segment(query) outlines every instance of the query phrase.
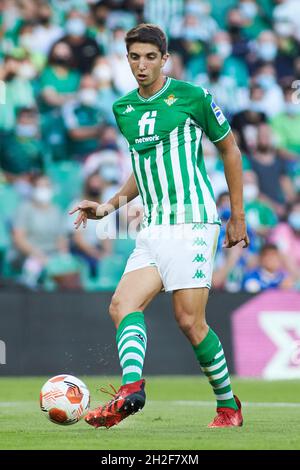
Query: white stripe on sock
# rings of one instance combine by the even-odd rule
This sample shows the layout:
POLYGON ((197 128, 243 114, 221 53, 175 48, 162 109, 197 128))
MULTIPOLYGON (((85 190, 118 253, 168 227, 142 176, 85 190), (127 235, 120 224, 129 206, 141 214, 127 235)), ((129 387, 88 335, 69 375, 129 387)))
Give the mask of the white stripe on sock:
POLYGON ((129 366, 124 369, 123 370, 123 376, 128 374, 131 373, 137 373, 141 375, 142 373, 142 368, 140 368, 137 366, 129 366))
MULTIPOLYGON (((136 334, 140 334, 138 333, 130 332, 132 333, 128 333, 123 336, 121 340, 120 339, 117 345, 118 349, 120 349, 121 345, 123 345, 124 342, 127 338, 132 337, 134 341, 134 339, 136 334)), ((147 343, 143 342, 144 347, 146 348, 146 344, 147 343)))
POLYGON ((228 372, 227 366, 224 370, 217 374, 213 375, 209 377, 208 378, 210 382, 217 380, 225 376, 228 372))
POLYGON ((215 394, 215 396, 217 399, 218 400, 228 400, 233 398, 233 392, 231 391, 223 394, 215 394))
POLYGON ((216 354, 215 359, 217 359, 223 355, 224 355, 224 353, 223 349, 218 353, 216 354))
POLYGON ((220 362, 212 366, 206 367, 202 367, 202 370, 205 372, 210 372, 214 371, 218 369, 223 365, 227 362, 226 361, 225 356, 220 362))
POLYGON ((144 329, 138 326, 130 325, 125 328, 124 329, 122 332, 120 337, 119 340, 120 341, 124 333, 130 330, 137 330, 141 332, 146 336, 146 334, 145 329, 144 329))
POLYGON ((134 360, 140 362, 143 367, 143 365, 144 360, 143 359, 140 355, 136 353, 131 352, 126 354, 125 354, 120 362, 122 368, 124 364, 127 360, 134 360))
POLYGON ((230 385, 231 381, 230 383, 230 378, 228 377, 227 379, 220 384, 219 385, 215 385, 214 384, 213 389, 220 389, 225 387, 229 385, 230 385))
POLYGON ((145 354, 145 349, 136 341, 133 340, 131 341, 126 342, 119 352, 119 357, 121 357, 123 352, 128 348, 133 347, 137 349, 143 353, 143 357, 145 354))

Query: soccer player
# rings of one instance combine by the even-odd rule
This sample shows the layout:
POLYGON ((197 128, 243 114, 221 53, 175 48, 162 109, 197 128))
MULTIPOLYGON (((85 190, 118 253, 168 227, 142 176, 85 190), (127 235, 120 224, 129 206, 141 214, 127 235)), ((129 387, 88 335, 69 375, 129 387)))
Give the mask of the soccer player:
POLYGON ((144 218, 141 231, 137 235, 136 246, 128 261, 123 275, 111 301, 110 314, 117 330, 116 339, 120 362, 123 373, 121 386, 108 403, 89 412, 86 418, 87 423, 95 427, 104 426, 108 428, 141 409, 145 403, 145 383, 142 374, 147 342, 147 335, 143 312, 147 306, 161 290, 172 291, 175 318, 179 326, 190 342, 203 372, 207 377, 217 400, 217 415, 208 427, 226 427, 241 426, 243 422, 240 401, 233 394, 224 352, 218 336, 206 323, 205 312, 211 281, 214 258, 220 226, 211 183, 206 173, 201 144, 203 131, 217 147, 224 161, 225 174, 230 194, 231 216, 227 224, 224 247, 229 248, 242 241, 245 248, 249 244, 243 206, 241 156, 226 118, 207 90, 189 83, 165 77, 162 70, 168 58, 166 36, 159 27, 149 24, 140 24, 128 32, 125 39, 130 67, 139 87, 117 100, 113 108, 118 127, 127 140, 131 157, 133 172, 121 189, 105 204, 83 201, 69 213, 79 212, 74 226, 86 225, 88 219, 100 219, 120 207, 126 197, 128 202, 140 194, 144 207, 144 218))

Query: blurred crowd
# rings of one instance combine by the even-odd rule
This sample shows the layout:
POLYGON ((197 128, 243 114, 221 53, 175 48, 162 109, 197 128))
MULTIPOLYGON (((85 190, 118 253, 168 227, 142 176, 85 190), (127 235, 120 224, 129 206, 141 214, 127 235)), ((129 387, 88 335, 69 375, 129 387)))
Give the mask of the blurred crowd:
POLYGON ((140 221, 142 211, 139 199, 109 218, 104 227, 92 221, 86 230, 75 231, 67 211, 83 198, 104 202, 119 188, 132 171, 126 143, 118 131, 112 112, 112 102, 137 86, 127 62, 124 38, 127 30, 143 21, 159 24, 168 34, 170 58, 165 67, 166 75, 198 84, 210 90, 230 122, 243 157, 245 209, 251 243, 246 251, 241 245, 229 250, 222 249, 226 222, 230 216, 230 205, 222 162, 214 145, 204 138, 203 143, 206 169, 212 181, 223 226, 217 251, 213 284, 215 288, 235 292, 242 290, 257 292, 269 288, 300 289, 300 0, 48 0, 0 0, 0 240, 0 284, 17 283, 33 289, 114 289, 121 275, 127 258, 134 246, 134 240, 126 236, 130 224, 140 221), (108 231, 113 235, 108 238, 101 236, 108 231))

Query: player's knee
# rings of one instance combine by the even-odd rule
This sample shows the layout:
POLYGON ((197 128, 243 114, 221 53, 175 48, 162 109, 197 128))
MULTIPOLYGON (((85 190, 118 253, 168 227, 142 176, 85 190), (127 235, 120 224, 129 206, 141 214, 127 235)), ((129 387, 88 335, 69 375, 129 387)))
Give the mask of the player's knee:
POLYGON ((195 320, 194 316, 182 313, 178 316, 177 317, 177 322, 181 330, 185 333, 187 333, 192 330, 195 324, 195 320))
POLYGON ((196 332, 198 337, 200 336, 204 338, 207 334, 208 328, 205 318, 199 320, 199 316, 195 314, 188 313, 182 310, 176 314, 177 322, 181 330, 189 337, 194 337, 196 332))
POLYGON ((137 308, 132 308, 131 303, 127 301, 125 297, 118 295, 120 294, 115 293, 112 298, 111 301, 109 308, 109 313, 115 325, 118 326, 118 325, 125 316, 133 311, 138 310, 137 308))
POLYGON ((111 300, 111 302, 109 308, 109 313, 112 319, 115 324, 118 323, 118 319, 119 319, 121 308, 121 304, 120 299, 118 295, 114 294, 111 300))

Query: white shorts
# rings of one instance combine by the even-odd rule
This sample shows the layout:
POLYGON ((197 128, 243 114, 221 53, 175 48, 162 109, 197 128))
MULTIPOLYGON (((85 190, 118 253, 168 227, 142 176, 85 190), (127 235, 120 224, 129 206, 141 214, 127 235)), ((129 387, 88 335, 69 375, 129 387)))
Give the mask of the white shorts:
POLYGON ((166 292, 180 289, 205 287, 210 288, 215 254, 220 230, 220 226, 216 224, 192 223, 190 224, 166 225, 156 225, 150 226, 140 231, 136 239, 136 246, 129 258, 123 275, 129 272, 149 266, 156 266, 160 275, 166 292))

